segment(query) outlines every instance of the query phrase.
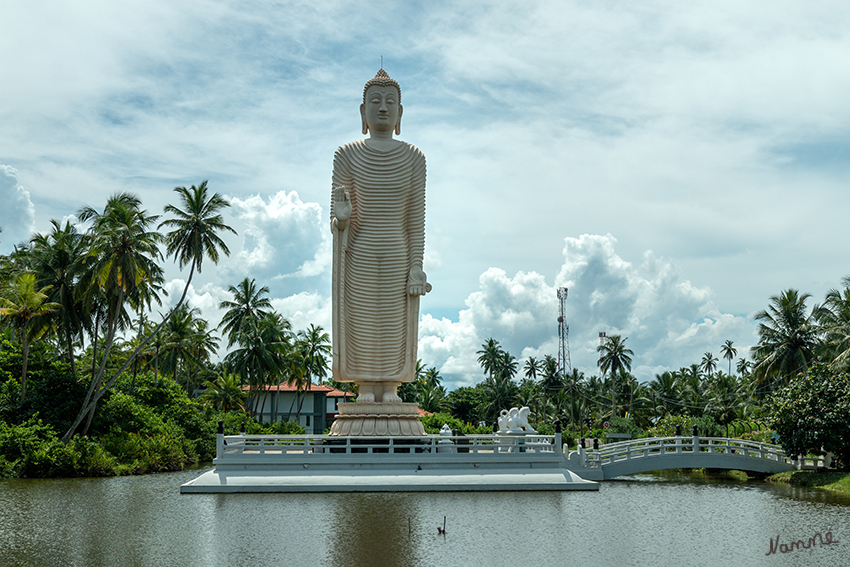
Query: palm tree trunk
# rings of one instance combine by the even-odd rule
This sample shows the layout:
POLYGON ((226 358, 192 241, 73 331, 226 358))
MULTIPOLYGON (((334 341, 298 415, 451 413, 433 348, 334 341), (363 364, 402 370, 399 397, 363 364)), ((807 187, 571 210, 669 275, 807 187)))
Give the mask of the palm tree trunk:
POLYGON ((23 326, 22 339, 22 354, 23 358, 22 363, 21 386, 21 391, 20 402, 23 403, 25 399, 27 374, 29 341, 28 340, 28 322, 23 326))
POLYGON ((304 400, 307 396, 300 396, 301 392, 299 392, 299 404, 298 409, 296 413, 296 422, 300 423, 300 414, 303 406, 304 400))
MULTIPOLYGON (((97 344, 98 332, 100 321, 100 312, 98 311, 95 317, 95 324, 93 328, 92 346, 93 348, 92 360, 91 377, 92 383, 93 385, 96 372, 97 352, 97 344)), ((90 389, 86 399, 90 397, 92 390, 90 389)))
POLYGON ((277 386, 274 401, 274 423, 278 422, 279 405, 280 397, 280 387, 282 380, 277 383, 277 386))
POLYGON ((611 382, 612 404, 612 415, 611 413, 612 419, 616 414, 616 385, 615 387, 616 381, 615 376, 612 372, 611 377, 611 382))
POLYGON ((157 345, 157 350, 156 350, 154 362, 155 366, 155 380, 154 382, 155 386, 158 386, 159 366, 159 348, 157 345))
POLYGON ((291 415, 294 405, 298 398, 298 391, 296 391, 296 397, 293 398, 287 415, 287 422, 291 421, 291 415))
POLYGON ((74 356, 73 343, 70 328, 66 329, 66 340, 69 358, 69 360, 72 376, 76 377, 75 357, 74 356))
POLYGON ((261 385, 263 393, 262 398, 262 405, 261 405, 259 414, 261 423, 263 422, 262 420, 266 401, 266 397, 267 399, 265 388, 261 385))
MULTIPOLYGON (((92 385, 80 411, 69 429, 62 437, 62 442, 67 442, 71 437, 84 418, 89 415, 86 428, 82 434, 87 434, 88 430, 97 402, 109 386, 111 386, 111 383, 101 391, 100 386, 105 370, 109 354, 117 327, 118 323, 119 313, 115 313, 112 321, 107 321, 107 336, 103 354, 101 364, 96 376, 92 376, 92 385)), ((119 288, 119 292, 116 304, 116 310, 119 310, 123 304, 123 288, 119 288)))
MULTIPOLYGON (((154 331, 139 345, 135 349, 122 366, 101 389, 96 392, 92 400, 84 402, 84 406, 77 418, 66 433, 62 436, 62 441, 67 443, 81 422, 86 412, 94 409, 98 400, 109 390, 118 378, 135 358, 144 346, 146 346, 168 321, 182 304, 186 296, 191 283, 195 267, 195 261, 193 261, 188 279, 181 297, 177 304, 166 316, 154 331)), ((123 303, 123 288, 118 294, 123 303)), ((107 354, 112 342, 108 341, 107 354)), ((106 358, 104 356, 104 367, 106 358)))

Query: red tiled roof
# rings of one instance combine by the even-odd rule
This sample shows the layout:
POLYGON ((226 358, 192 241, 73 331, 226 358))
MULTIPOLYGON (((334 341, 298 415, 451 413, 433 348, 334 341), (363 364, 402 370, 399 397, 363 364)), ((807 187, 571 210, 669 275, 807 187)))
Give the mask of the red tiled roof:
POLYGON ((327 393, 327 397, 353 397, 356 395, 350 392, 345 392, 341 390, 333 388, 327 393))
POLYGON ((434 414, 431 412, 429 412, 418 407, 417 408, 417 412, 420 417, 432 416, 434 414))
MULTIPOLYGON (((353 397, 354 393, 347 393, 327 385, 321 384, 312 384, 308 389, 305 385, 301 392, 313 391, 311 392, 324 392, 327 397, 353 397)), ((273 392, 296 392, 297 390, 295 383, 282 383, 279 385, 266 385, 263 389, 264 391, 273 392)), ((250 386, 243 386, 242 391, 250 391, 250 386)))

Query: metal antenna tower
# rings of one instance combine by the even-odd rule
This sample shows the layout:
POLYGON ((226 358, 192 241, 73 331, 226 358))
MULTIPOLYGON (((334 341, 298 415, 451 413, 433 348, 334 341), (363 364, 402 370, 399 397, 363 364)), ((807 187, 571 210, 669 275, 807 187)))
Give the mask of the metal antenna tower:
POLYGON ((566 302, 568 294, 568 288, 562 287, 558 289, 557 294, 560 304, 560 308, 558 320, 559 326, 559 353, 558 366, 560 370, 564 375, 572 371, 570 357, 568 337, 569 335, 569 326, 566 315, 566 302))

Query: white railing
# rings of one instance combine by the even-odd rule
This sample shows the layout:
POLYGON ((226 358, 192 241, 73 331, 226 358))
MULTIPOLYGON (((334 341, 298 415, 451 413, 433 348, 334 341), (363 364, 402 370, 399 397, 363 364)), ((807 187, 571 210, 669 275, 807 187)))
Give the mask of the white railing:
POLYGON ((799 460, 788 457, 779 445, 739 439, 725 438, 683 437, 663 437, 629 440, 604 445, 597 451, 579 450, 583 467, 597 468, 616 463, 638 459, 665 457, 674 457, 680 454, 714 454, 766 459, 790 465, 798 469, 813 469, 829 466, 831 459, 824 457, 807 457, 799 460))
POLYGON ((219 433, 217 441, 217 460, 230 460, 242 457, 273 456, 277 459, 297 459, 307 455, 321 455, 329 457, 351 455, 414 455, 421 456, 456 453, 487 456, 500 455, 545 455, 552 456, 559 451, 561 443, 560 435, 509 436, 487 435, 453 436, 431 435, 419 437, 348 437, 320 435, 244 435, 226 436, 219 433))

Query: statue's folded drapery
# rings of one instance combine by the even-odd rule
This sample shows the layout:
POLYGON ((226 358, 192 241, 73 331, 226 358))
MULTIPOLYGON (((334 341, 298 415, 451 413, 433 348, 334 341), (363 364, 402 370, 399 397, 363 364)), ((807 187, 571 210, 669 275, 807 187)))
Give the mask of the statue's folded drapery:
MULTIPOLYGON (((400 141, 387 151, 377 150, 362 139, 339 147, 334 156, 333 187, 344 187, 351 201, 351 216, 344 230, 333 227, 333 378, 338 381, 412 381, 415 377, 417 350, 419 295, 408 294, 408 277, 412 266, 422 267, 424 246, 425 188, 426 167, 424 155, 414 146, 400 141)), ((333 196, 331 202, 331 220, 335 218, 333 196)))

